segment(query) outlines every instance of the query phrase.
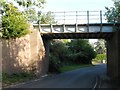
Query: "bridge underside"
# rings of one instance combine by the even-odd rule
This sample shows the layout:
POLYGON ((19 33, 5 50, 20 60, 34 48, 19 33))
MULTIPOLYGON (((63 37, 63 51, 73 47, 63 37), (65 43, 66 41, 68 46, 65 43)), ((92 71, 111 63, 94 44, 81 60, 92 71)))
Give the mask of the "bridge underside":
MULTIPOLYGON (((120 86, 120 34, 119 36, 120 32, 120 24, 114 24, 116 25, 111 24, 107 23, 109 24, 97 24, 81 25, 82 24, 76 25, 77 24, 73 25, 34 25, 34 28, 40 30, 40 33, 44 41, 45 48, 46 50, 46 54, 47 52, 46 57, 50 57, 49 56, 49 43, 50 39, 105 39, 107 42, 107 75, 110 76, 111 80, 114 80, 118 82, 120 86)), ((46 58, 48 59, 50 58, 46 58)))
POLYGON ((108 39, 112 37, 113 36, 113 32, 95 32, 97 33, 93 32, 88 32, 90 33, 43 33, 45 34, 41 33, 42 38, 45 39, 79 39, 77 38, 86 39, 108 39))

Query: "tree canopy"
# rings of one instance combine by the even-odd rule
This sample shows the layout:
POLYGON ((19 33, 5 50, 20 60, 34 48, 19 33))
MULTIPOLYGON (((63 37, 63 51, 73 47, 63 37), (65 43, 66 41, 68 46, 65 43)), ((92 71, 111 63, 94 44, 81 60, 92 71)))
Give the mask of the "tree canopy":
POLYGON ((96 51, 95 53, 94 49, 90 44, 88 40, 82 39, 75 39, 73 40, 68 44, 69 48, 72 52, 72 54, 76 56, 75 59, 76 57, 75 62, 78 63, 91 63, 92 59, 95 58, 96 54, 96 51))
POLYGON ((16 8, 11 2, 10 4, 6 4, 2 7, 4 7, 4 14, 2 16, 2 37, 7 39, 12 38, 20 37, 25 35, 29 33, 29 29, 28 31, 29 26, 27 22, 27 20, 25 16, 17 9, 19 8, 16 8))
POLYGON ((105 40, 101 39, 98 39, 97 42, 93 43, 95 44, 95 51, 98 53, 96 54, 101 54, 106 53, 106 44, 105 40))
POLYGON ((37 21, 38 17, 37 15, 39 10, 40 12, 46 2, 44 1, 46 0, 10 0, 12 1, 8 0, 10 1, 6 0, 1 0, 0 3, 1 8, 0 6, 0 12, 3 13, 4 13, 4 9, 3 6, 7 3, 13 3, 15 7, 19 9, 24 15, 26 15, 28 21, 30 22, 37 21))
POLYGON ((1 14, 0 18, 2 19, 0 22, 3 24, 0 24, 0 31, 3 31, 1 32, 0 32, 0 36, 6 38, 13 38, 20 37, 27 34, 28 32, 28 23, 26 22, 32 22, 36 21, 38 23, 39 20, 40 22, 40 23, 44 24, 57 23, 54 20, 54 16, 52 12, 47 12, 46 14, 42 14, 40 11, 34 10, 37 9, 41 10, 44 4, 45 4, 45 0, 12 0, 8 2, 7 0, 1 0, 0 3, 0 16, 1 14), (22 7, 22 10, 19 9, 19 7, 22 7))
POLYGON ((56 24, 58 22, 55 22, 54 15, 53 13, 49 11, 50 12, 44 13, 38 12, 38 21, 41 21, 38 23, 43 24, 56 24))
POLYGON ((50 48, 50 55, 49 53, 50 59, 50 63, 49 67, 50 71, 59 71, 59 67, 64 66, 62 65, 78 64, 91 64, 92 59, 95 58, 96 54, 96 52, 95 52, 93 47, 90 45, 88 40, 79 39, 75 39, 71 41, 63 40, 55 40, 51 41, 50 48))
POLYGON ((111 8, 106 7, 107 12, 105 14, 107 18, 108 23, 109 22, 116 23, 120 22, 120 1, 118 0, 113 0, 114 2, 114 7, 109 7, 111 8))

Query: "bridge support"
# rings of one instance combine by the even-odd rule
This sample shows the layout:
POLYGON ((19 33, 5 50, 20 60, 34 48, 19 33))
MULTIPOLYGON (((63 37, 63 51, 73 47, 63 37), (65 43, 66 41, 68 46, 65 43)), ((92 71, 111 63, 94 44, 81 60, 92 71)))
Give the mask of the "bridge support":
POLYGON ((115 32, 114 33, 113 37, 107 40, 107 74, 111 79, 112 80, 117 83, 120 84, 120 34, 119 36, 120 30, 119 30, 115 32))
POLYGON ((44 64, 43 68, 46 68, 41 70, 44 70, 43 73, 47 73, 49 68, 49 50, 50 40, 43 39, 43 41, 45 49, 45 57, 43 61, 44 61, 43 64, 44 62, 43 66, 44 64))

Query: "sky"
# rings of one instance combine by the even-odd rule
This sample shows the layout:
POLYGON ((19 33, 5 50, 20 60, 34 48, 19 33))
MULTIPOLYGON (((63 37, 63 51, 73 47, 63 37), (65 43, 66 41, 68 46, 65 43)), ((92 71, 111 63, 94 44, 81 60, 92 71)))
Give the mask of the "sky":
POLYGON ((46 4, 44 6, 44 11, 81 11, 92 10, 90 11, 99 10, 105 10, 105 7, 113 7, 113 1, 111 0, 46 0, 46 4))

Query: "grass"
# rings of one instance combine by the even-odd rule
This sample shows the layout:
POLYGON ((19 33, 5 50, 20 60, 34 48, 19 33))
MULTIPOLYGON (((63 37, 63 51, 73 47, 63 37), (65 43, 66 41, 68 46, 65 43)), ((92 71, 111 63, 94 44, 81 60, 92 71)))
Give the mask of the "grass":
POLYGON ((63 72, 69 71, 82 68, 86 67, 95 66, 91 64, 86 64, 88 65, 84 64, 80 64, 82 65, 72 65, 64 66, 60 68, 60 71, 63 72))
POLYGON ((3 87, 4 87, 15 84, 22 82, 24 82, 35 78, 36 76, 32 74, 26 73, 14 74, 10 75, 3 73, 2 76, 2 83, 3 87))
POLYGON ((2 82, 2 75, 0 71, 0 82, 2 82))
MULTIPOLYGON (((6 86, 12 85, 23 82, 31 80, 37 78, 34 74, 26 73, 14 74, 10 75, 3 73, 2 76, 2 86, 4 87, 8 87, 6 86)), ((89 67, 94 65, 90 64, 88 65, 74 65, 64 66, 60 68, 60 71, 61 73, 64 72, 77 69, 85 67, 89 67)))

